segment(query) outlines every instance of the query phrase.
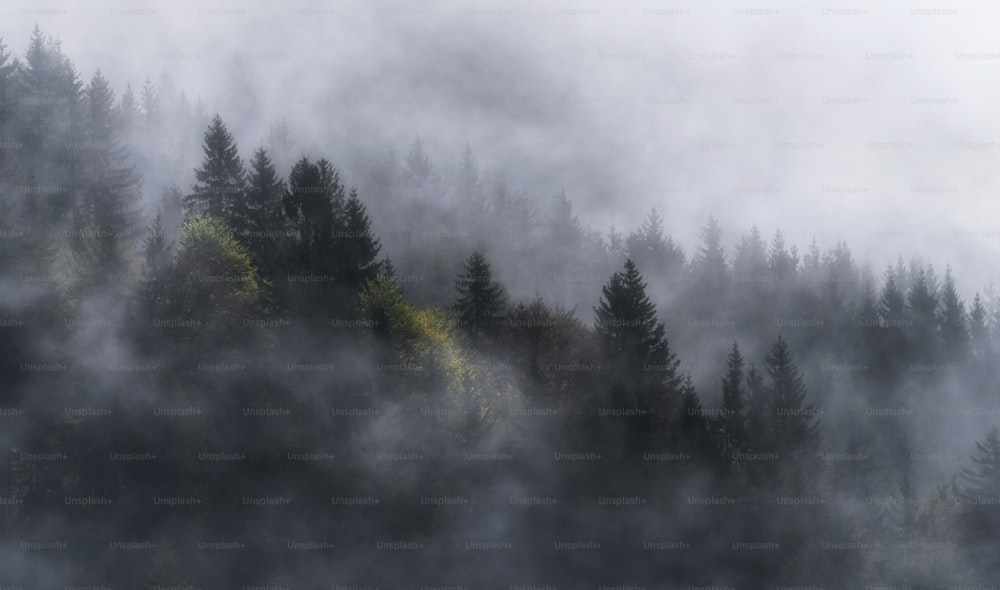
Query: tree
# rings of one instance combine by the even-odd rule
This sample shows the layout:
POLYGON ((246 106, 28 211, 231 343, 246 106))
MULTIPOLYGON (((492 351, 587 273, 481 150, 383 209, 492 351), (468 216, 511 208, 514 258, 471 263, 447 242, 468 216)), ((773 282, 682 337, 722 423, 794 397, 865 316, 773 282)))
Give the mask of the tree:
POLYGON ((763 463, 760 469, 765 479, 772 480, 780 475, 783 484, 800 490, 808 484, 814 465, 807 460, 819 449, 820 440, 816 408, 811 404, 806 403, 807 389, 785 341, 780 335, 765 357, 766 372, 769 379, 769 384, 754 383, 751 389, 755 389, 751 406, 755 415, 752 419, 751 446, 755 451, 777 454, 776 460, 763 463))
POLYGON ((598 307, 594 308, 596 334, 611 368, 609 377, 615 403, 640 415, 640 426, 631 430, 629 446, 633 452, 638 445, 648 444, 654 437, 653 424, 672 425, 678 408, 678 400, 681 378, 678 373, 679 361, 670 350, 665 334, 665 325, 657 320, 656 310, 646 293, 646 285, 634 262, 628 258, 622 271, 615 272, 603 288, 598 307))
POLYGON ((272 278, 277 274, 280 264, 278 249, 279 242, 283 242, 285 237, 281 231, 287 227, 287 221, 282 210, 282 197, 285 191, 285 183, 278 175, 265 148, 259 148, 251 159, 246 192, 246 226, 238 236, 248 247, 256 264, 267 277, 272 278))
POLYGON ((969 348, 969 336, 966 325, 967 321, 964 303, 957 293, 954 280, 949 266, 946 270, 944 284, 941 294, 940 308, 938 314, 939 331, 941 339, 942 351, 945 358, 953 362, 965 359, 969 348))
POLYGON ((1000 566, 994 547, 996 537, 1000 532, 1000 513, 997 509, 997 504, 1000 500, 1000 431, 994 426, 983 440, 975 443, 976 453, 972 458, 972 467, 962 467, 961 478, 966 485, 960 487, 959 494, 962 501, 964 533, 969 544, 970 557, 991 577, 996 575, 997 570, 1000 566))
POLYGON ((647 270, 648 273, 657 278, 664 278, 682 270, 684 265, 684 253, 673 241, 670 237, 664 234, 663 219, 654 207, 648 214, 638 231, 632 232, 626 240, 626 246, 629 259, 633 260, 647 270))
POLYGON ((875 348, 876 354, 872 360, 876 373, 883 377, 889 377, 909 362, 910 356, 907 338, 907 333, 912 324, 910 318, 910 311, 903 293, 897 282, 899 274, 888 266, 884 274, 883 284, 879 298, 879 323, 880 329, 875 348))
POLYGON ((248 214, 244 197, 246 189, 245 170, 236 145, 220 116, 216 113, 205 133, 202 147, 204 156, 201 167, 195 170, 196 183, 193 188, 193 193, 187 196, 185 203, 187 216, 211 215, 228 224, 238 235, 248 228, 248 214))
POLYGON ((939 350, 938 341, 938 287, 936 278, 932 267, 918 266, 910 272, 911 279, 910 288, 907 299, 911 322, 909 329, 911 345, 915 354, 919 355, 919 359, 924 361, 937 358, 939 350))
POLYGON ((818 421, 815 417, 814 406, 806 403, 807 390, 802 377, 794 363, 792 355, 785 340, 780 335, 765 359, 768 374, 771 380, 770 390, 771 404, 775 411, 774 442, 776 448, 800 454, 817 449, 819 444, 818 421))
POLYGON ((779 229, 774 235, 768 253, 768 268, 779 284, 785 284, 784 282, 794 276, 797 271, 799 261, 796 248, 793 246, 790 251, 786 249, 784 238, 779 229))
POLYGON ((981 297, 977 291, 973 300, 973 304, 969 316, 969 333, 971 346, 974 357, 978 359, 984 359, 989 357, 990 351, 988 313, 981 297))
POLYGON ((86 142, 83 156, 86 206, 88 211, 84 225, 92 225, 97 231, 110 233, 123 242, 123 248, 130 248, 140 235, 139 206, 141 199, 141 179, 131 162, 131 155, 125 144, 120 111, 115 106, 114 93, 106 79, 98 71, 93 77, 85 92, 87 111, 86 142))
POLYGON ((433 168, 429 158, 424 149, 423 143, 418 136, 412 144, 405 160, 407 181, 414 186, 421 186, 430 182, 433 177, 433 168))
POLYGON ((768 271, 768 265, 767 248, 756 225, 754 224, 749 235, 742 238, 740 243, 737 247, 733 260, 733 269, 738 281, 763 282, 763 277, 768 271))
POLYGON ((723 389, 720 423, 727 451, 733 451, 745 448, 748 442, 746 419, 744 414, 745 406, 745 396, 743 388, 744 370, 744 360, 735 341, 727 359, 727 372, 722 381, 722 391, 723 389))
MULTIPOLYGON (((325 159, 313 162, 303 156, 293 167, 289 176, 288 187, 282 199, 284 210, 294 233, 291 255, 286 263, 290 274, 299 274, 320 277, 317 281, 304 284, 295 283, 293 292, 288 292, 290 306, 306 317, 323 312, 333 314, 343 312, 350 305, 339 296, 342 286, 338 284, 341 266, 338 248, 339 233, 344 231, 345 194, 338 171, 325 159)), ((294 286, 288 283, 289 290, 294 286)))
POLYGON ((292 136, 286 119, 282 118, 278 123, 271 126, 269 131, 267 143, 268 147, 268 152, 273 160, 276 167, 281 170, 288 170, 293 164, 293 153, 295 142, 292 136))
POLYGON ((729 276, 725 253, 722 243, 722 230, 714 217, 709 217, 707 224, 701 230, 701 245, 691 262, 692 281, 687 296, 688 306, 702 317, 708 314, 718 313, 724 306, 726 296, 731 293, 728 284, 729 276))
POLYGON ((478 166, 473 155, 471 147, 467 144, 463 152, 455 182, 455 188, 458 206, 463 213, 462 217, 466 220, 468 227, 479 227, 486 210, 486 197, 483 189, 478 166))
POLYGON ((475 250, 466 261, 463 272, 457 278, 455 286, 458 297, 454 305, 460 324, 474 346, 480 346, 485 340, 494 338, 499 330, 500 315, 506 307, 506 294, 503 286, 493 280, 491 268, 485 257, 475 250))
POLYGON ((710 216, 706 224, 700 231, 701 241, 701 247, 692 260, 692 265, 695 275, 704 282, 705 286, 721 287, 726 275, 726 255, 722 243, 722 230, 714 216, 710 216))
POLYGON ((245 336, 241 321, 258 314, 263 285, 248 251, 221 220, 211 217, 197 217, 186 220, 177 246, 171 278, 168 282, 171 293, 168 297, 174 316, 199 321, 202 329, 191 333, 201 353, 218 351, 219 346, 243 343, 245 336))
POLYGON ((374 236, 365 208, 358 196, 356 190, 352 189, 344 207, 343 228, 337 250, 341 267, 340 284, 349 291, 351 295, 356 295, 364 283, 375 278, 379 271, 377 257, 381 248, 378 238, 374 236))

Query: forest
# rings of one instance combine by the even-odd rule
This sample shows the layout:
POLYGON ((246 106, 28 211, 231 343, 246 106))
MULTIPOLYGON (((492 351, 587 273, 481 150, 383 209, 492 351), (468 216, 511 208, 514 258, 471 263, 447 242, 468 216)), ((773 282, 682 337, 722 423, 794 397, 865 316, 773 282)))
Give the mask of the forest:
POLYGON ((468 144, 446 154, 431 154, 420 137, 402 148, 359 149, 343 162, 299 146, 280 114, 266 139, 238 146, 222 112, 190 99, 168 77, 117 89, 98 72, 85 80, 59 42, 36 27, 26 48, 0 47, 0 588, 659 588, 989 588, 1000 579, 1000 397, 1000 291, 960 292, 952 272, 901 252, 896 263, 880 269, 854 257, 847 242, 801 244, 748 224, 734 243, 714 216, 701 219, 700 242, 687 249, 668 234, 668 203, 627 227, 591 228, 580 222, 569 194, 534 194, 515 177, 492 174, 468 144))

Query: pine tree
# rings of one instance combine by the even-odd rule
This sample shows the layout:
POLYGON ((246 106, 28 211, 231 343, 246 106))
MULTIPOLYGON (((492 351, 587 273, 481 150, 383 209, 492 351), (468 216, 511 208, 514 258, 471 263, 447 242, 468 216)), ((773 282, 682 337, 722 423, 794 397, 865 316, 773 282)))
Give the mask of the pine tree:
POLYGON ((701 278, 706 286, 713 286, 717 288, 722 286, 726 272, 726 255, 722 243, 722 229, 714 217, 710 216, 707 223, 700 231, 701 241, 701 247, 692 260, 692 266, 697 277, 701 278))
POLYGON ((1000 431, 994 426, 982 441, 975 442, 976 454, 972 458, 972 467, 962 467, 961 478, 966 485, 960 487, 959 492, 963 506, 963 528, 971 558, 979 562, 979 566, 992 577, 996 574, 1000 564, 996 554, 994 545, 996 537, 1000 532, 1000 513, 995 509, 1000 495, 1000 431))
POLYGON ((733 269, 738 281, 747 281, 755 284, 761 282, 768 271, 768 265, 767 248, 756 225, 751 228, 750 236, 744 236, 736 249, 733 261, 733 269))
POLYGON ((139 206, 141 199, 141 180, 132 163, 130 152, 125 145, 119 110, 115 106, 114 93, 106 79, 98 71, 93 77, 85 93, 88 117, 83 176, 87 187, 85 196, 88 210, 85 223, 94 227, 97 231, 111 233, 129 250, 140 235, 139 206))
POLYGON ((665 325, 657 320, 656 310, 646 293, 646 285, 634 261, 627 259, 623 271, 615 272, 603 288, 598 307, 594 309, 597 338, 610 365, 609 379, 615 403, 636 412, 646 418, 637 422, 641 425, 630 430, 628 449, 634 452, 637 446, 646 445, 655 438, 654 425, 661 424, 669 428, 673 423, 678 409, 681 378, 678 372, 679 361, 670 350, 665 334, 665 325))
POLYGON ((120 126, 124 137, 127 142, 131 144, 136 140, 137 127, 139 123, 139 107, 133 90, 131 84, 127 84, 126 88, 121 97, 118 107, 121 122, 120 126))
POLYGON ((338 249, 338 232, 344 232, 345 195, 338 171, 325 159, 314 162, 304 157, 293 166, 282 203, 294 234, 290 258, 286 263, 290 274, 314 275, 322 278, 320 282, 302 285, 294 284, 294 293, 279 294, 280 298, 290 296, 289 305, 304 316, 323 313, 341 313, 350 307, 350 302, 343 300, 339 280, 342 266, 338 249))
POLYGON ((919 360, 924 361, 938 358, 939 349, 938 322, 937 312, 938 306, 938 286, 932 267, 915 266, 910 273, 911 281, 907 299, 911 322, 908 330, 913 350, 919 360))
POLYGON ((802 377, 794 363, 792 355, 785 341, 780 335, 766 357, 767 372, 771 381, 770 387, 771 405, 775 412, 774 448, 798 454, 818 449, 819 438, 818 431, 818 421, 815 417, 814 406, 806 403, 807 390, 802 377))
POLYGON ((785 240, 779 229, 774 235, 768 253, 768 266, 769 270, 779 284, 782 284, 796 274, 799 261, 796 248, 793 246, 790 251, 785 246, 785 240))
POLYGON ((337 250, 342 270, 340 274, 342 284, 353 294, 357 294, 364 283, 375 278, 379 271, 377 257, 381 248, 378 238, 374 236, 364 205, 358 197, 356 190, 352 189, 344 207, 343 228, 337 250))
POLYGON ((626 240, 627 257, 647 269, 647 273, 656 278, 665 278, 681 271, 684 266, 684 253, 673 241, 670 237, 664 234, 663 219, 654 207, 648 214, 638 231, 632 232, 626 240))
POLYGON ((780 335, 765 358, 766 372, 769 378, 769 384, 754 383, 751 406, 753 415, 749 420, 752 426, 751 435, 751 448, 758 452, 774 453, 777 458, 750 469, 758 472, 755 477, 773 481, 780 476, 782 485, 801 490, 807 484, 816 466, 810 459, 819 448, 820 439, 815 406, 806 402, 807 390, 803 379, 796 366, 786 342, 780 335))
POLYGON ((503 286, 493 280, 491 268, 485 257, 475 250, 466 261, 464 270, 457 278, 455 286, 458 297, 454 307, 461 326, 470 339, 473 345, 478 347, 486 340, 494 338, 499 331, 500 316, 506 307, 506 294, 503 286))
POLYGON ((433 175, 433 168, 429 158, 424 149, 423 143, 418 136, 412 144, 409 152, 406 158, 406 175, 408 183, 412 186, 421 186, 431 182, 433 175))
POLYGON ((687 304, 693 313, 697 313, 699 318, 718 314, 725 308, 726 299, 731 293, 726 256, 722 243, 722 230, 714 217, 709 217, 707 224, 701 230, 701 246, 691 262, 692 281, 686 296, 687 304))
POLYGON ((973 304, 969 316, 969 327, 970 343, 974 357, 978 359, 988 359, 991 353, 989 335, 988 312, 978 291, 973 300, 973 304))
POLYGON ((267 151, 270 155, 276 168, 283 171, 290 169, 293 164, 293 151, 295 146, 295 142, 292 136, 286 119, 282 118, 278 123, 271 126, 269 131, 267 143, 268 147, 267 151))
POLYGON ((949 266, 946 270, 944 283, 941 294, 940 309, 938 315, 939 331, 941 338, 942 352, 945 358, 953 362, 964 360, 967 354, 969 345, 969 336, 966 325, 967 321, 964 303, 957 293, 954 280, 949 266))
POLYGON ((468 221, 470 227, 478 227, 486 211, 486 200, 481 181, 479 169, 472 152, 471 146, 466 144, 459 167, 455 186, 457 203, 464 213, 463 217, 468 221))
POLYGON ((186 213, 188 217, 206 214, 216 217, 225 222, 238 235, 245 231, 248 225, 248 216, 245 199, 246 183, 244 166, 233 138, 227 129, 220 116, 216 114, 205 133, 202 147, 204 155, 201 167, 195 170, 196 183, 193 188, 193 193, 187 196, 185 200, 186 213))
POLYGON ((721 425, 727 451, 729 452, 746 448, 748 441, 747 428, 745 414, 745 396, 743 388, 744 372, 744 360, 735 341, 732 349, 727 357, 727 372, 722 381, 722 388, 721 425))
POLYGON ((279 244, 285 241, 283 231, 288 226, 282 208, 282 200, 285 190, 285 183, 278 175, 265 148, 258 148, 250 162, 246 196, 247 224, 239 238, 248 246, 256 264, 266 278, 274 278, 280 265, 278 258, 279 244))

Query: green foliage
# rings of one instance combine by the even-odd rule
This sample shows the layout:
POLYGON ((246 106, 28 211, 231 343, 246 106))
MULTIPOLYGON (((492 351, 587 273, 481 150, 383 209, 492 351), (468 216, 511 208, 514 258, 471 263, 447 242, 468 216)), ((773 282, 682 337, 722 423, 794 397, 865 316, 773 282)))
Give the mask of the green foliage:
POLYGON ((233 339, 238 337, 233 331, 243 319, 253 316, 261 297, 263 284, 247 250, 235 237, 232 231, 219 219, 208 216, 191 218, 185 223, 175 253, 173 275, 168 288, 171 292, 170 299, 174 309, 181 317, 199 319, 207 324, 210 320, 215 329, 231 333, 233 339))
POLYGON ((455 287, 458 296, 454 306, 460 325, 475 348, 498 335, 501 315, 506 306, 506 293, 502 286, 493 280, 491 268, 485 257, 475 250, 467 260, 463 271, 456 280, 455 287))
POLYGON ((248 222, 248 212, 245 199, 246 187, 245 169, 232 136, 217 113, 205 133, 203 145, 204 158, 202 164, 195 172, 196 183, 193 187, 193 192, 185 198, 185 207, 188 216, 210 215, 226 222, 238 233, 246 229, 248 222))

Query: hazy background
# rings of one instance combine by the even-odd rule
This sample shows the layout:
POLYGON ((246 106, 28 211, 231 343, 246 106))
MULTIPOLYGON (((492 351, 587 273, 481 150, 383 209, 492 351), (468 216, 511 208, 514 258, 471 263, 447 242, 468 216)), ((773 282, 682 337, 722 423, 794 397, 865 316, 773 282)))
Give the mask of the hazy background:
POLYGON ((807 2, 732 3, 531 2, 77 2, 5 2, 0 5, 3 38, 14 55, 22 55, 34 23, 58 38, 86 81, 99 67, 120 93, 129 82, 137 93, 147 76, 155 82, 165 69, 191 101, 201 98, 208 112, 220 111, 245 153, 266 138, 268 128, 284 114, 301 149, 345 154, 353 144, 395 144, 401 151, 420 134, 437 167, 456 166, 465 142, 472 146, 490 184, 499 173, 538 198, 565 187, 584 223, 598 229, 632 230, 651 206, 661 209, 668 230, 690 255, 707 215, 719 216, 730 246, 756 222, 766 238, 778 228, 803 251, 814 236, 822 248, 846 239, 860 263, 870 259, 878 273, 885 262, 917 255, 941 270, 950 262, 966 298, 994 277, 1000 230, 989 216, 995 183, 991 162, 1000 149, 1000 122, 995 114, 1000 50, 993 28, 997 10, 975 3, 884 3, 878 6, 807 2))

